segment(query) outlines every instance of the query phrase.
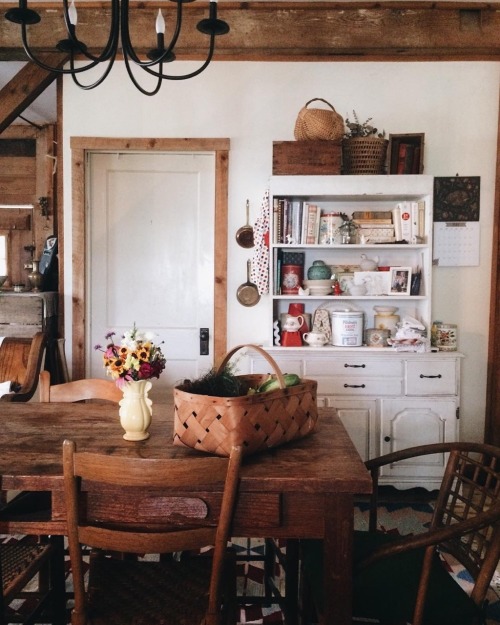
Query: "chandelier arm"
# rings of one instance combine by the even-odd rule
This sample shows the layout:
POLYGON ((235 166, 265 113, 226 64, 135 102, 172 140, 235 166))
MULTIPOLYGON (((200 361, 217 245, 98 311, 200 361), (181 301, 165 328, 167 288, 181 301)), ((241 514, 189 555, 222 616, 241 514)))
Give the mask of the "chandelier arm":
MULTIPOLYGON (((127 73, 130 79, 136 88, 143 94, 148 96, 152 96, 159 92, 162 84, 162 76, 157 76, 158 79, 155 87, 150 91, 142 87, 134 76, 130 61, 127 55, 124 55, 124 60, 127 73)), ((161 72, 162 63, 160 63, 160 70, 161 72)), ((148 69, 143 67, 142 69, 148 69)))
POLYGON ((127 56, 137 65, 144 68, 151 67, 165 61, 172 52, 176 44, 179 37, 182 25, 182 0, 177 0, 177 13, 175 30, 169 44, 160 55, 154 59, 147 61, 142 61, 137 55, 131 42, 128 24, 129 24, 128 13, 129 0, 122 0, 121 5, 121 26, 122 50, 125 58, 127 56))
MULTIPOLYGON (((115 56, 118 48, 119 34, 119 0, 111 0, 111 17, 108 38, 106 45, 102 51, 98 56, 92 54, 87 50, 87 46, 76 37, 76 28, 71 22, 69 14, 68 0, 63 0, 63 10, 65 23, 69 41, 74 48, 82 55, 86 57, 90 61, 99 63, 106 61, 115 56)), ((90 64, 88 67, 92 67, 90 64)))
POLYGON ((80 73, 98 65, 100 61, 94 61, 85 66, 80 68, 68 69, 50 66, 45 63, 36 57, 30 49, 27 40, 26 25, 22 24, 21 30, 23 47, 26 54, 30 60, 43 69, 47 71, 62 74, 80 73))
POLYGON ((68 72, 71 74, 73 81, 77 86, 83 90, 90 90, 98 86, 103 82, 110 72, 115 60, 116 55, 114 55, 109 61, 107 66, 100 78, 99 78, 93 83, 86 85, 80 82, 77 77, 78 69, 74 65, 74 57, 72 56, 70 60, 70 67, 72 71, 68 72))
POLYGON ((211 61, 214 53, 215 45, 215 36, 211 34, 210 39, 210 45, 208 55, 204 63, 196 70, 190 73, 181 75, 170 75, 155 71, 148 67, 143 66, 142 69, 148 73, 158 78, 169 80, 184 80, 189 79, 196 76, 200 74, 207 68, 211 61))

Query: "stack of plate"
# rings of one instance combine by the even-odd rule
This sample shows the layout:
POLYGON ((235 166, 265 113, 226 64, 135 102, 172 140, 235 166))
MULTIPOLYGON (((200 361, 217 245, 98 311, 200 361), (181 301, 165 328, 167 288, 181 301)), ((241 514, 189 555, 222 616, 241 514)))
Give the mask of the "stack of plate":
POLYGON ((313 296, 322 296, 327 295, 332 293, 332 289, 333 285, 331 279, 324 280, 304 280, 304 288, 309 289, 309 294, 313 296))

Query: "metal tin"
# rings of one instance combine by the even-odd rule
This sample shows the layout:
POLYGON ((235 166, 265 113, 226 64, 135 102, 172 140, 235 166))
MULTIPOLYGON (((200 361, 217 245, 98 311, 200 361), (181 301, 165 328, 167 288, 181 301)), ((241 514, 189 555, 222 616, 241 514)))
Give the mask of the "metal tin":
POLYGON ((303 265, 293 265, 289 264, 282 266, 281 293, 284 294, 298 294, 301 285, 303 281, 303 265))
POLYGON ((438 347, 439 351, 457 351, 457 324, 448 324, 442 323, 436 326, 436 347, 438 347))
POLYGON ((349 347, 361 346, 363 342, 363 321, 364 313, 361 311, 352 311, 331 311, 332 333, 332 343, 334 346, 349 347))

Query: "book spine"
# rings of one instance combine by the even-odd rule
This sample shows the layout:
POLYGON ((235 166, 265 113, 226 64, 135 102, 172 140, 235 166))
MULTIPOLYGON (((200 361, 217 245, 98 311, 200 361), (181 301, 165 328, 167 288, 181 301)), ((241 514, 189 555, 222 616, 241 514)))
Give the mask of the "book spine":
POLYGON ((275 244, 279 243, 279 222, 280 224, 279 215, 279 199, 275 197, 273 199, 273 243, 275 244))
POLYGON ((317 209, 317 205, 308 204, 307 217, 307 227, 306 244, 314 244, 315 242, 316 225, 317 209))
POLYGON ((421 199, 418 203, 418 234, 420 238, 420 242, 425 242, 425 201, 421 199))
POLYGON ((316 244, 320 243, 319 242, 319 234, 321 219, 321 209, 318 205, 316 208, 317 209, 316 214, 316 224, 314 242, 316 244))
POLYGON ((392 218, 394 227, 395 239, 397 241, 402 241, 401 226, 401 212, 399 204, 392 210, 392 218))
POLYGON ((411 242, 412 232, 411 209, 411 206, 409 202, 403 202, 398 206, 400 206, 401 218, 400 217, 401 229, 401 240, 405 240, 409 243, 411 242))
POLYGON ((419 231, 418 218, 419 220, 418 210, 419 212, 418 205, 418 201, 411 201, 411 238, 410 243, 415 244, 420 243, 419 231))

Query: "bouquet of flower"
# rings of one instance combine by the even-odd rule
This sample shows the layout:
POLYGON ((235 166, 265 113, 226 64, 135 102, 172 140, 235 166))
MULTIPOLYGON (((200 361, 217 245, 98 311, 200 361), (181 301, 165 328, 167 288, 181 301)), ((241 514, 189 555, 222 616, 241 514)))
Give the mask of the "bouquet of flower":
POLYGON ((117 334, 113 331, 106 334, 107 346, 96 345, 95 349, 103 352, 103 362, 108 374, 116 381, 117 386, 122 387, 126 382, 149 379, 154 377, 158 378, 165 367, 166 361, 159 345, 153 343, 153 334, 149 332, 140 332, 134 323, 132 330, 124 333, 120 345, 115 344, 113 337, 117 334))

